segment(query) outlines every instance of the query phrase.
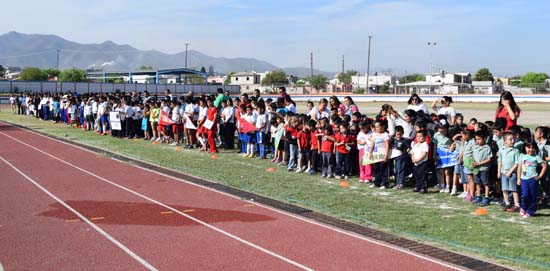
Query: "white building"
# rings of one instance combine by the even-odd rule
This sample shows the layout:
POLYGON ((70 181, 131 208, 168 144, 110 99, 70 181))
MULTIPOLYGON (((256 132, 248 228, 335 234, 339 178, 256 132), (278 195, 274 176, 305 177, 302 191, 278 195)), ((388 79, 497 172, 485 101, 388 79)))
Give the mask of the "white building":
POLYGON ((261 77, 258 73, 254 72, 238 72, 240 73, 236 73, 231 76, 230 84, 233 85, 239 85, 241 88, 241 92, 246 93, 251 92, 255 89, 260 87, 261 82, 260 77, 261 77))
POLYGON ((396 93, 404 94, 413 93, 419 93, 430 94, 434 93, 441 94, 453 94, 464 93, 471 90, 471 74, 466 72, 452 73, 447 73, 443 71, 439 73, 428 73, 424 75, 427 80, 397 85, 396 93))
POLYGON ((493 94, 497 93, 497 86, 491 81, 472 81, 472 86, 474 90, 474 93, 479 94, 493 94))
MULTIPOLYGON (((383 74, 375 74, 373 75, 369 75, 368 79, 369 83, 369 88, 375 88, 388 84, 392 86, 396 84, 396 76, 383 74)), ((365 75, 361 75, 357 76, 353 76, 351 77, 352 81, 352 84, 354 88, 366 88, 367 84, 367 76, 365 75)))
POLYGON ((9 80, 11 80, 18 79, 21 73, 22 69, 19 67, 5 67, 4 72, 4 77, 9 80))

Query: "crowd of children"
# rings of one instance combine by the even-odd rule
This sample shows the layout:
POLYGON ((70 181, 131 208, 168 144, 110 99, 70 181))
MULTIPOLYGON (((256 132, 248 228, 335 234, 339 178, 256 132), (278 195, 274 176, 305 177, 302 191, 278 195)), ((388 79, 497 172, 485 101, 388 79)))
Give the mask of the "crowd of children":
POLYGON ((218 153, 218 146, 230 151, 236 147, 243 157, 263 159, 286 167, 289 172, 319 174, 321 178, 347 179, 357 175, 359 183, 366 183, 373 188, 386 189, 390 187, 390 180, 396 180, 393 189, 405 189, 409 178, 414 192, 427 194, 428 188, 435 185, 440 193, 456 194, 465 201, 484 206, 492 202, 500 203, 505 211, 518 212, 525 218, 535 215, 538 202, 547 203, 550 170, 546 170, 550 152, 550 129, 545 126, 538 126, 532 134, 529 129, 518 126, 519 108, 510 93, 503 93, 494 121, 478 122, 474 117, 466 124, 463 116, 452 107, 452 98, 445 96, 433 102, 431 115, 417 93, 410 96, 407 109, 401 114, 388 104, 383 105, 379 114, 371 118, 361 113, 351 97, 347 95, 341 103, 338 97, 323 98, 316 104, 307 101, 307 112, 296 113, 296 105, 283 88, 280 96, 263 100, 258 91, 252 96, 244 95, 232 98, 220 88, 216 95, 195 97, 191 95, 176 97, 167 92, 162 98, 147 93, 77 94, 41 94, 25 95, 22 113, 88 130, 95 130, 100 134, 123 138, 137 138, 218 153), (121 126, 115 129, 110 120, 111 112, 116 112, 121 126))

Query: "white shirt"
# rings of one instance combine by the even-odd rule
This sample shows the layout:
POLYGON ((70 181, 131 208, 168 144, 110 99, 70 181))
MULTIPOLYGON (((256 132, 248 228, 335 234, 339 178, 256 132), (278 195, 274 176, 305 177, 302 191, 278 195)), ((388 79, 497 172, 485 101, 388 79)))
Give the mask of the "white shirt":
POLYGON ((372 132, 365 133, 362 131, 360 131, 356 138, 357 142, 357 146, 358 150, 370 150, 371 140, 372 132), (365 144, 359 144, 359 142, 365 142, 365 144))
POLYGON ((446 116, 449 123, 451 122, 452 118, 454 118, 456 116, 456 112, 454 108, 449 106, 450 107, 440 107, 437 112, 438 115, 444 115, 446 116))
POLYGON ((133 109, 134 114, 133 117, 134 120, 138 120, 142 118, 143 118, 142 111, 141 107, 137 106, 134 106, 133 109))
POLYGON ((411 109, 417 112, 419 111, 423 111, 427 116, 429 114, 429 110, 428 109, 424 103, 419 103, 421 104, 412 105, 414 104, 409 104, 407 107, 407 109, 411 109))
POLYGON ((413 143, 411 150, 411 152, 413 160, 415 160, 419 158, 425 153, 426 153, 425 157, 420 161, 414 165, 418 165, 428 160, 428 156, 427 154, 429 151, 429 147, 427 143, 425 142, 421 143, 413 143))
POLYGON ((286 107, 286 108, 288 111, 293 113, 296 114, 296 106, 292 103, 291 103, 287 106, 286 107))
POLYGON ((262 128, 258 131, 266 133, 267 131, 267 124, 266 126, 267 120, 267 116, 264 112, 264 114, 258 114, 256 120, 255 124, 256 128, 262 128), (263 128, 262 127, 263 125, 263 128))
POLYGON ((234 117, 235 113, 235 108, 230 106, 226 106, 222 111, 222 117, 224 122, 227 123, 234 123, 235 121, 234 117))
POLYGON ((88 116, 92 115, 92 106, 90 105, 85 105, 84 108, 84 116, 88 116))
POLYGON ((176 124, 180 124, 181 122, 180 108, 177 106, 175 106, 172 110, 172 120, 176 122, 176 124))
POLYGON ((325 108, 326 109, 322 112, 320 112, 318 107, 314 107, 311 112, 310 115, 315 117, 316 120, 320 120, 320 119, 325 117, 330 118, 330 112, 329 110, 325 108))
POLYGON ((374 152, 379 153, 385 153, 386 149, 386 145, 385 142, 390 140, 389 134, 385 132, 381 134, 379 133, 373 133, 371 139, 374 145, 374 152))
POLYGON ((91 103, 91 108, 93 109, 91 109, 93 114, 97 114, 98 110, 98 104, 94 99, 91 103))

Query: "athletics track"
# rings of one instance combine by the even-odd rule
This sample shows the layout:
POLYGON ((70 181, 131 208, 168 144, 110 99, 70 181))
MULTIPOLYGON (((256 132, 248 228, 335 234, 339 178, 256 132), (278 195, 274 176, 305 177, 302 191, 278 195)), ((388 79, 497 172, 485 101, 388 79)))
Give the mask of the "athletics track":
POLYGON ((0 268, 7 270, 434 270, 468 270, 463 267, 423 255, 259 204, 144 168, 121 162, 78 147, 0 122, 0 268))

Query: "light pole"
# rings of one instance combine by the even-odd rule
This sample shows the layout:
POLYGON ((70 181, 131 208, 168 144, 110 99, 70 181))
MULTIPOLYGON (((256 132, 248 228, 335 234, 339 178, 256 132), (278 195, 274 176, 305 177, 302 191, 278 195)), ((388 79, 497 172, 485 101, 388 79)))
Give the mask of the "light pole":
MULTIPOLYGON (((185 53, 185 70, 187 70, 188 49, 189 44, 190 45, 189 43, 185 43, 185 48, 186 46, 185 53)), ((187 73, 185 76, 185 84, 187 84, 187 73)))
POLYGON ((429 85, 428 93, 429 95, 431 91, 431 87, 432 73, 432 48, 436 46, 437 44, 437 42, 427 42, 427 44, 429 51, 429 75, 430 79, 428 83, 429 85))
POLYGON ((369 82, 370 64, 371 46, 371 42, 372 36, 369 35, 368 38, 369 38, 368 47, 368 58, 367 67, 366 84, 366 94, 369 94, 369 82))
POLYGON ((57 49, 56 52, 57 52, 56 63, 56 69, 59 70, 59 59, 60 49, 57 49))

